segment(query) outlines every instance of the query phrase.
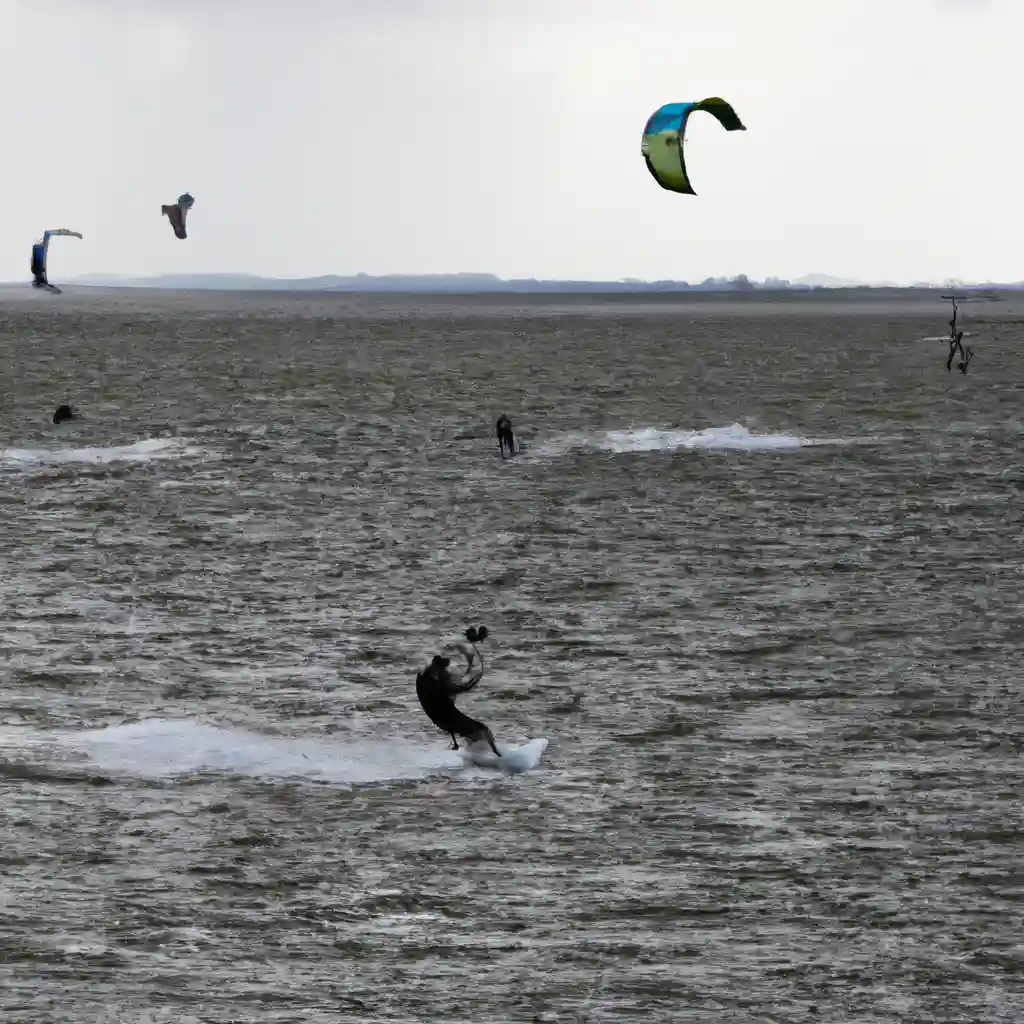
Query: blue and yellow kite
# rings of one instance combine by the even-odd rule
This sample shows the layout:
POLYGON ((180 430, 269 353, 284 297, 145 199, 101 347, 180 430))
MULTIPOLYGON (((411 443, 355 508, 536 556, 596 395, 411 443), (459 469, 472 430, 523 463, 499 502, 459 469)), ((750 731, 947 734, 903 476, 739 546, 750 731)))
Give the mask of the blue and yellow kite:
POLYGON ((712 97, 697 102, 673 103, 662 106, 652 115, 645 126, 641 147, 647 166, 656 181, 665 189, 685 194, 696 195, 690 183, 683 152, 684 135, 687 121, 693 111, 704 111, 712 114, 727 131, 746 130, 732 106, 722 98, 712 97))

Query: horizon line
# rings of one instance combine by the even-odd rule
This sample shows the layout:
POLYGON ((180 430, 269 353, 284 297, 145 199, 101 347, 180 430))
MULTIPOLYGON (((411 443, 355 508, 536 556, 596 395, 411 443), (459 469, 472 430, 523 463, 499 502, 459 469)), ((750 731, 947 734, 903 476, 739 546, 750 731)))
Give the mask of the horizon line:
MULTIPOLYGON (((516 277, 504 278, 489 272, 466 271, 423 273, 347 274, 326 274, 292 277, 230 272, 161 273, 146 275, 92 272, 64 279, 71 286, 224 290, 254 289, 356 291, 365 289, 394 291, 417 285, 431 291, 461 291, 482 292, 579 290, 594 292, 729 292, 843 290, 867 289, 878 290, 1024 290, 1024 281, 969 281, 953 279, 899 283, 891 280, 868 281, 821 273, 810 273, 794 279, 771 276, 754 281, 743 274, 707 277, 695 282, 679 279, 645 279, 630 277, 611 279, 516 277)), ((4 285, 13 286, 26 282, 12 281, 4 285)))
MULTIPOLYGON (((795 280, 771 276, 759 281, 748 278, 746 274, 705 278, 697 283, 679 279, 644 279, 628 277, 611 280, 576 278, 503 278, 488 272, 453 272, 368 274, 364 272, 349 275, 327 274, 304 277, 276 277, 244 272, 194 272, 135 275, 101 272, 90 272, 54 282, 65 287, 184 291, 269 291, 292 292, 471 294, 678 294, 729 294, 734 296, 770 292, 803 292, 906 291, 931 292, 947 290, 975 293, 1014 292, 1024 290, 1024 282, 967 281, 954 279, 900 283, 889 280, 868 281, 813 272, 795 280)), ((0 282, 4 290, 31 286, 28 280, 0 282)))

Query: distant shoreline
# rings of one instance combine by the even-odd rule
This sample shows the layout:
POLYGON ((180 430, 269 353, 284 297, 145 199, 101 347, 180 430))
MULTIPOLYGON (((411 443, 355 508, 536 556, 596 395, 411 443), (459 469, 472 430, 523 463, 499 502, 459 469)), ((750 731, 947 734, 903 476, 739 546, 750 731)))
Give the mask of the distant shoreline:
POLYGON ((503 279, 491 274, 457 273, 417 275, 333 275, 291 279, 239 274, 189 274, 142 277, 90 274, 61 282, 69 286, 102 289, 137 289, 171 291, 197 291, 468 295, 472 294, 541 295, 620 295, 669 296, 715 294, 736 297, 774 294, 841 293, 852 294, 927 294, 956 292, 975 295, 1023 291, 1024 282, 999 282, 940 284, 925 282, 903 285, 888 283, 864 283, 814 274, 794 282, 772 278, 756 283, 741 275, 734 278, 709 278, 699 283, 672 280, 648 281, 629 279, 618 281, 503 279))

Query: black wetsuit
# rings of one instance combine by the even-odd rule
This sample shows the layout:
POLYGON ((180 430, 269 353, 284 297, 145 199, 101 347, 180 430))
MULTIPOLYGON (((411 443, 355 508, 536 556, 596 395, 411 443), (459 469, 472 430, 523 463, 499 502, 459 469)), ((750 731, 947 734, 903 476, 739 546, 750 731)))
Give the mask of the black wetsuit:
POLYGON ((496 422, 496 432, 502 457, 504 458, 507 450, 509 455, 515 455, 515 440, 511 422, 508 417, 503 415, 496 422))
POLYGON ((963 346, 962 345, 963 331, 959 331, 950 341, 950 348, 949 357, 947 363, 947 370, 951 370, 953 361, 957 351, 959 350, 962 357, 965 355, 963 346))
POLYGON ((416 682, 417 696, 425 713, 435 725, 452 736, 452 749, 458 750, 457 736, 461 736, 471 743, 484 738, 497 756, 501 756, 490 730, 486 725, 467 716, 455 707, 453 696, 470 691, 480 680, 482 674, 476 674, 460 684, 453 680, 448 669, 449 659, 436 655, 431 664, 417 675, 416 682))

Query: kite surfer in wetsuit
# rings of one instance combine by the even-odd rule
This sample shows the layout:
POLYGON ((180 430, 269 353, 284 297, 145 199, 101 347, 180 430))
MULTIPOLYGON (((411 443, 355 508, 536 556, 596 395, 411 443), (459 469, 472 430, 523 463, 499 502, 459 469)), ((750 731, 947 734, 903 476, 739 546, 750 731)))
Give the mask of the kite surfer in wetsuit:
POLYGON ((516 448, 514 434, 511 422, 509 418, 504 414, 496 420, 496 434, 502 459, 506 458, 506 449, 510 457, 516 454, 516 448))
POLYGON ((950 330, 949 344, 950 348, 947 363, 947 371, 951 371, 955 356, 959 351, 961 360, 956 367, 966 374, 966 367, 970 360, 970 356, 966 354, 962 341, 965 332, 957 329, 957 316, 958 312, 957 299, 956 295, 942 296, 951 300, 953 309, 953 318, 948 322, 950 330))
MULTIPOLYGON (((951 370, 953 361, 958 349, 964 358, 965 353, 962 345, 963 331, 960 331, 950 338, 950 350, 947 365, 947 370, 951 370)), ((963 365, 962 361, 958 366, 958 368, 963 365)))
POLYGON ((484 738, 496 756, 501 756, 490 729, 486 725, 467 716, 456 708, 453 698, 474 688, 483 677, 483 662, 475 645, 487 637, 487 628, 482 626, 478 629, 471 627, 465 631, 466 644, 459 642, 455 645, 467 658, 467 669, 461 681, 455 682, 449 670, 450 658, 435 654, 430 664, 416 676, 417 696, 425 713, 437 727, 452 736, 452 750, 459 750, 457 737, 461 736, 472 743, 484 738))

